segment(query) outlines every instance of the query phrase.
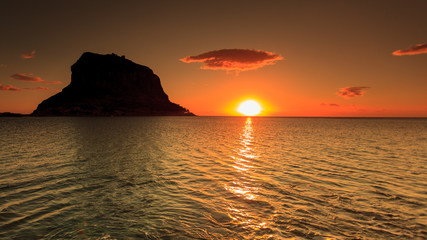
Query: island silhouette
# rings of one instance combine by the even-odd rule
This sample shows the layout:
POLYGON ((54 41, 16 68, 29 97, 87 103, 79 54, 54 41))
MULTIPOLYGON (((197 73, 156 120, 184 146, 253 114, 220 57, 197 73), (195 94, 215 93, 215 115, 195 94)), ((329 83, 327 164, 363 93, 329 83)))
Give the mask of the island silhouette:
POLYGON ((123 56, 119 56, 113 53, 104 55, 89 52, 85 52, 71 67, 72 74, 70 84, 58 93, 41 102, 31 115, 34 116, 194 116, 194 114, 187 109, 177 104, 170 101, 168 96, 164 91, 161 84, 160 79, 149 67, 134 63, 123 56))

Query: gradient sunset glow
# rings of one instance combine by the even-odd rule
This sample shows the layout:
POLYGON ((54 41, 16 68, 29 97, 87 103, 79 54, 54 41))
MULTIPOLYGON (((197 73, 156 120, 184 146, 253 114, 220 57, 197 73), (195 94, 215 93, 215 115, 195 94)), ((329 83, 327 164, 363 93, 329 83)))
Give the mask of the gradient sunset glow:
POLYGON ((217 1, 213 2, 187 1, 183 2, 167 1, 131 1, 123 5, 101 1, 45 2, 7 0, 3 2, 0 17, 2 36, 0 47, 0 112, 31 113, 39 103, 66 87, 71 81, 70 66, 86 51, 102 54, 115 53, 139 64, 148 66, 160 77, 162 85, 170 100, 184 106, 197 115, 204 116, 239 116, 238 107, 243 100, 255 99, 263 108, 259 116, 375 117, 427 117, 427 100, 425 96, 427 73, 425 69, 427 62, 427 32, 420 29, 420 23, 427 22, 426 1, 292 1, 217 1))

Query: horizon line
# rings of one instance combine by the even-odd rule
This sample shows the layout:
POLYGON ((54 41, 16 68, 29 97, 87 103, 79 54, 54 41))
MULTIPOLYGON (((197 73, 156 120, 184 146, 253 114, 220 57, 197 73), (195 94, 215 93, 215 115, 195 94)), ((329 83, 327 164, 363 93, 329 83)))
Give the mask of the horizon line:
POLYGON ((360 119, 377 119, 381 118, 398 119, 427 119, 427 116, 253 116, 231 115, 205 115, 185 116, 163 115, 149 115, 143 116, 145 115, 137 116, 100 116, 92 115, 94 116, 86 115, 79 116, 61 115, 41 116, 37 116, 30 114, 26 114, 10 112, 0 112, 0 117, 232 117, 249 118, 247 117, 254 118, 337 118, 360 119))

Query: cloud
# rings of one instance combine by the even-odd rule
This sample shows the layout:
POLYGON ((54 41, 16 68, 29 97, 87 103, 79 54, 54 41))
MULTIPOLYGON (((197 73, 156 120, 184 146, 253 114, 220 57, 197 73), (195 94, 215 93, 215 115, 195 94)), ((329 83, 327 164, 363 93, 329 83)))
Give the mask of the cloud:
POLYGON ((21 58, 26 59, 30 59, 35 57, 36 51, 34 50, 30 53, 25 53, 21 54, 21 58))
POLYGON ((0 90, 7 91, 20 91, 22 90, 18 88, 11 85, 6 85, 0 84, 0 90))
POLYGON ((427 53, 427 44, 418 44, 416 45, 411 47, 407 49, 399 50, 393 52, 393 55, 399 56, 406 55, 413 55, 427 53))
POLYGON ((328 104, 324 103, 319 104, 323 106, 339 107, 341 106, 338 104, 332 103, 328 104))
POLYGON ((46 91, 51 90, 49 88, 45 87, 36 87, 32 88, 23 88, 26 90, 42 90, 46 91))
POLYGON ((359 96, 363 96, 365 92, 366 91, 362 91, 362 90, 370 87, 343 87, 345 88, 341 88, 336 94, 344 98, 353 98, 359 96))
POLYGON ((260 68, 264 66, 269 65, 275 64, 275 61, 281 60, 284 58, 279 54, 275 54, 271 52, 261 50, 243 49, 223 49, 219 50, 216 50, 204 53, 194 56, 188 56, 179 60, 186 63, 196 62, 200 62, 205 64, 200 68, 202 69, 223 70, 240 72, 241 71, 252 70, 260 68))
POLYGON ((15 87, 11 85, 6 85, 0 84, 0 90, 7 91, 14 91, 31 90, 35 90, 52 91, 60 91, 57 89, 52 89, 45 87, 41 87, 25 88, 20 89, 22 88, 15 87))
POLYGON ((39 77, 33 77, 32 74, 28 75, 20 73, 16 74, 9 76, 13 79, 21 81, 34 82, 42 83, 47 84, 60 84, 63 82, 57 81, 48 81, 44 80, 39 77))
POLYGON ((51 91, 57 91, 55 92, 61 91, 57 89, 53 89, 45 87, 35 87, 33 88, 23 88, 26 90, 36 90, 51 91))

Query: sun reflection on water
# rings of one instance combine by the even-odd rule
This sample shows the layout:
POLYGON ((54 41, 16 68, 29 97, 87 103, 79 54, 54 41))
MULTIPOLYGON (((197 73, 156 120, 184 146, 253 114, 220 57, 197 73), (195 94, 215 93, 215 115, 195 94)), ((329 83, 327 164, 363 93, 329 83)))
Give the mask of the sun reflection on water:
POLYGON ((236 156, 230 156, 233 160, 232 166, 235 171, 233 180, 229 185, 225 184, 225 189, 237 197, 232 199, 228 204, 228 209, 230 217, 234 220, 235 223, 245 229, 251 229, 257 231, 267 228, 267 224, 263 218, 260 218, 258 212, 263 210, 254 208, 254 203, 260 201, 258 192, 259 190, 256 184, 257 178, 255 177, 256 167, 254 163, 258 157, 253 144, 254 139, 253 134, 254 130, 253 125, 252 118, 248 117, 246 120, 241 133, 238 147, 234 151, 236 156))
POLYGON ((252 135, 253 131, 252 122, 252 118, 248 117, 243 128, 242 132, 240 136, 240 147, 235 150, 237 156, 231 156, 234 161, 232 166, 237 172, 236 176, 237 176, 233 182, 232 186, 225 186, 226 190, 230 191, 232 193, 249 200, 252 200, 256 198, 255 194, 257 190, 256 187, 249 186, 249 184, 252 180, 248 172, 253 168, 252 160, 256 158, 255 152, 252 147, 253 136, 252 135))

